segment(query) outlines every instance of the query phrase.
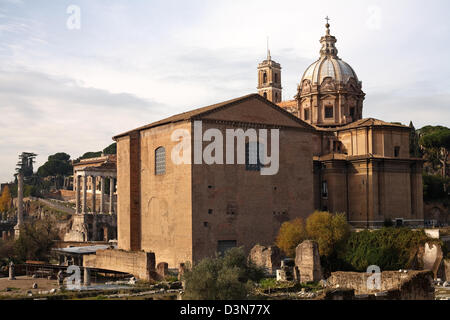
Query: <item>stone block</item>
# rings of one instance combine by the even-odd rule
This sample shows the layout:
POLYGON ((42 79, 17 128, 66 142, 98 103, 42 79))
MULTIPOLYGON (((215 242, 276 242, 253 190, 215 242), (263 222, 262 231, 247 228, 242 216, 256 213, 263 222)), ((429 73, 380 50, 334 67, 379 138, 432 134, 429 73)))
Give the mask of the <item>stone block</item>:
POLYGON ((319 251, 317 243, 313 241, 307 240, 297 246, 296 251, 295 265, 298 267, 300 275, 300 279, 302 283, 311 282, 317 282, 323 279, 321 268, 319 251))
POLYGON ((279 248, 275 246, 271 246, 267 247, 259 245, 255 245, 250 252, 249 259, 255 264, 260 267, 264 268, 267 274, 274 274, 277 269, 280 268, 281 262, 281 252, 279 248))

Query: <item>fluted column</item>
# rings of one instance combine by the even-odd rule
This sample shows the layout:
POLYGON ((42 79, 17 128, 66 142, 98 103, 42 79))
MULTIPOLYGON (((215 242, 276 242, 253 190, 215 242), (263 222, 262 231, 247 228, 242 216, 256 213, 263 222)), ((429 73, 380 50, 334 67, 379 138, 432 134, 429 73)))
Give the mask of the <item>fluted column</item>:
POLYGON ((110 198, 109 209, 109 213, 112 214, 114 213, 113 203, 114 195, 114 178, 110 178, 110 198))
POLYGON ((85 174, 83 177, 83 195, 82 208, 82 212, 83 214, 87 213, 87 177, 85 174))
POLYGON ((96 214, 96 176, 92 175, 91 177, 92 181, 92 213, 96 214))
POLYGON ((75 198, 76 205, 76 209, 75 207, 76 214, 79 214, 80 212, 80 177, 77 173, 75 176, 75 183, 76 195, 75 193, 76 199, 75 198))
POLYGON ((101 193, 100 194, 100 213, 105 213, 105 179, 102 175, 100 178, 101 193))

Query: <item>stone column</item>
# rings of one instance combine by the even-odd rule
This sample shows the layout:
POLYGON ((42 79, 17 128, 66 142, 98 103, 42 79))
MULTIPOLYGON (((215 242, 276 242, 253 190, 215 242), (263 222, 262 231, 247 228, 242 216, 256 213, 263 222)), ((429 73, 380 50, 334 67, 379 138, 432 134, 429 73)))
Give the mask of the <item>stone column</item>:
POLYGON ((100 213, 105 213, 105 179, 102 175, 100 178, 101 193, 100 196, 100 213))
POLYGON ((96 210, 96 176, 92 175, 91 177, 92 181, 92 213, 95 214, 96 210))
POLYGON ((17 279, 15 277, 15 272, 14 263, 11 261, 9 265, 9 276, 8 280, 13 280, 17 279))
POLYGON ((79 177, 77 173, 75 176, 75 181, 76 195, 75 193, 76 199, 76 206, 75 211, 76 209, 76 214, 79 214, 80 212, 80 179, 80 175, 79 177))
POLYGON ((84 270, 84 284, 85 286, 89 286, 91 283, 91 272, 90 268, 85 267, 84 270))
POLYGON ((113 198, 114 200, 114 178, 110 178, 110 200, 109 209, 109 213, 112 214, 114 213, 113 198))
POLYGON ((17 223, 15 227, 14 228, 15 233, 15 237, 19 237, 20 233, 20 229, 23 223, 23 174, 19 173, 17 177, 18 179, 18 189, 17 214, 17 223))
POLYGON ((87 213, 87 177, 85 174, 83 177, 83 195, 82 208, 82 212, 83 214, 87 213))

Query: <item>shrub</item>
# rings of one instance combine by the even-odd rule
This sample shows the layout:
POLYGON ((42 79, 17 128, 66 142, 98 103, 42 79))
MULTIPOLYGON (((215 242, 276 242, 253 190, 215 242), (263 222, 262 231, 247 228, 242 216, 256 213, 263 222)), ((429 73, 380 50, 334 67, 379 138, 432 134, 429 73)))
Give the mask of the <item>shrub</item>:
POLYGON ((340 244, 347 239, 350 233, 350 227, 344 214, 331 214, 328 212, 323 212, 317 211, 307 218, 306 227, 307 234, 310 239, 317 241, 319 248, 320 256, 328 256, 332 255, 340 244))
POLYGON ((340 258, 348 264, 352 271, 357 271, 362 272, 366 271, 368 266, 373 265, 377 265, 383 270, 396 270, 404 268, 412 268, 414 263, 414 258, 418 247, 427 242, 433 242, 433 240, 427 237, 423 230, 419 231, 415 231, 405 228, 384 228, 380 230, 372 231, 365 230, 357 233, 352 233, 345 245, 339 253, 340 258))
POLYGON ((294 257, 296 248, 301 242, 307 238, 305 227, 302 219, 299 218, 294 220, 283 223, 280 229, 276 239, 276 245, 284 252, 287 257, 294 257))
POLYGON ((248 260, 242 248, 233 248, 225 253, 225 257, 207 258, 202 260, 189 271, 184 274, 185 284, 185 298, 196 300, 228 300, 245 299, 250 289, 250 283, 254 281, 258 281, 264 277, 264 271, 256 266, 248 260))

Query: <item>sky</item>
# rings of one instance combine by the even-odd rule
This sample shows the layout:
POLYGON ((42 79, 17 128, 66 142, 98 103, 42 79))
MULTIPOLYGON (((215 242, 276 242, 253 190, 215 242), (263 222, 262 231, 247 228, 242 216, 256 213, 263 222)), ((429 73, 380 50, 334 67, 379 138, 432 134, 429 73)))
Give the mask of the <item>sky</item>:
POLYGON ((325 17, 330 16, 331 32, 337 39, 338 56, 351 65, 362 82, 365 94, 363 116, 407 124, 412 120, 416 128, 428 125, 450 125, 450 22, 448 18, 450 2, 446 0, 344 1, 188 0, 132 0, 0 0, 0 183, 12 180, 17 157, 22 151, 38 153, 36 168, 46 161, 49 155, 65 151, 74 159, 89 151, 99 151, 112 143, 112 136, 171 115, 256 92, 258 63, 265 59, 268 36, 272 59, 282 65, 283 100, 291 100, 306 68, 319 57, 320 38, 325 32, 325 17))

